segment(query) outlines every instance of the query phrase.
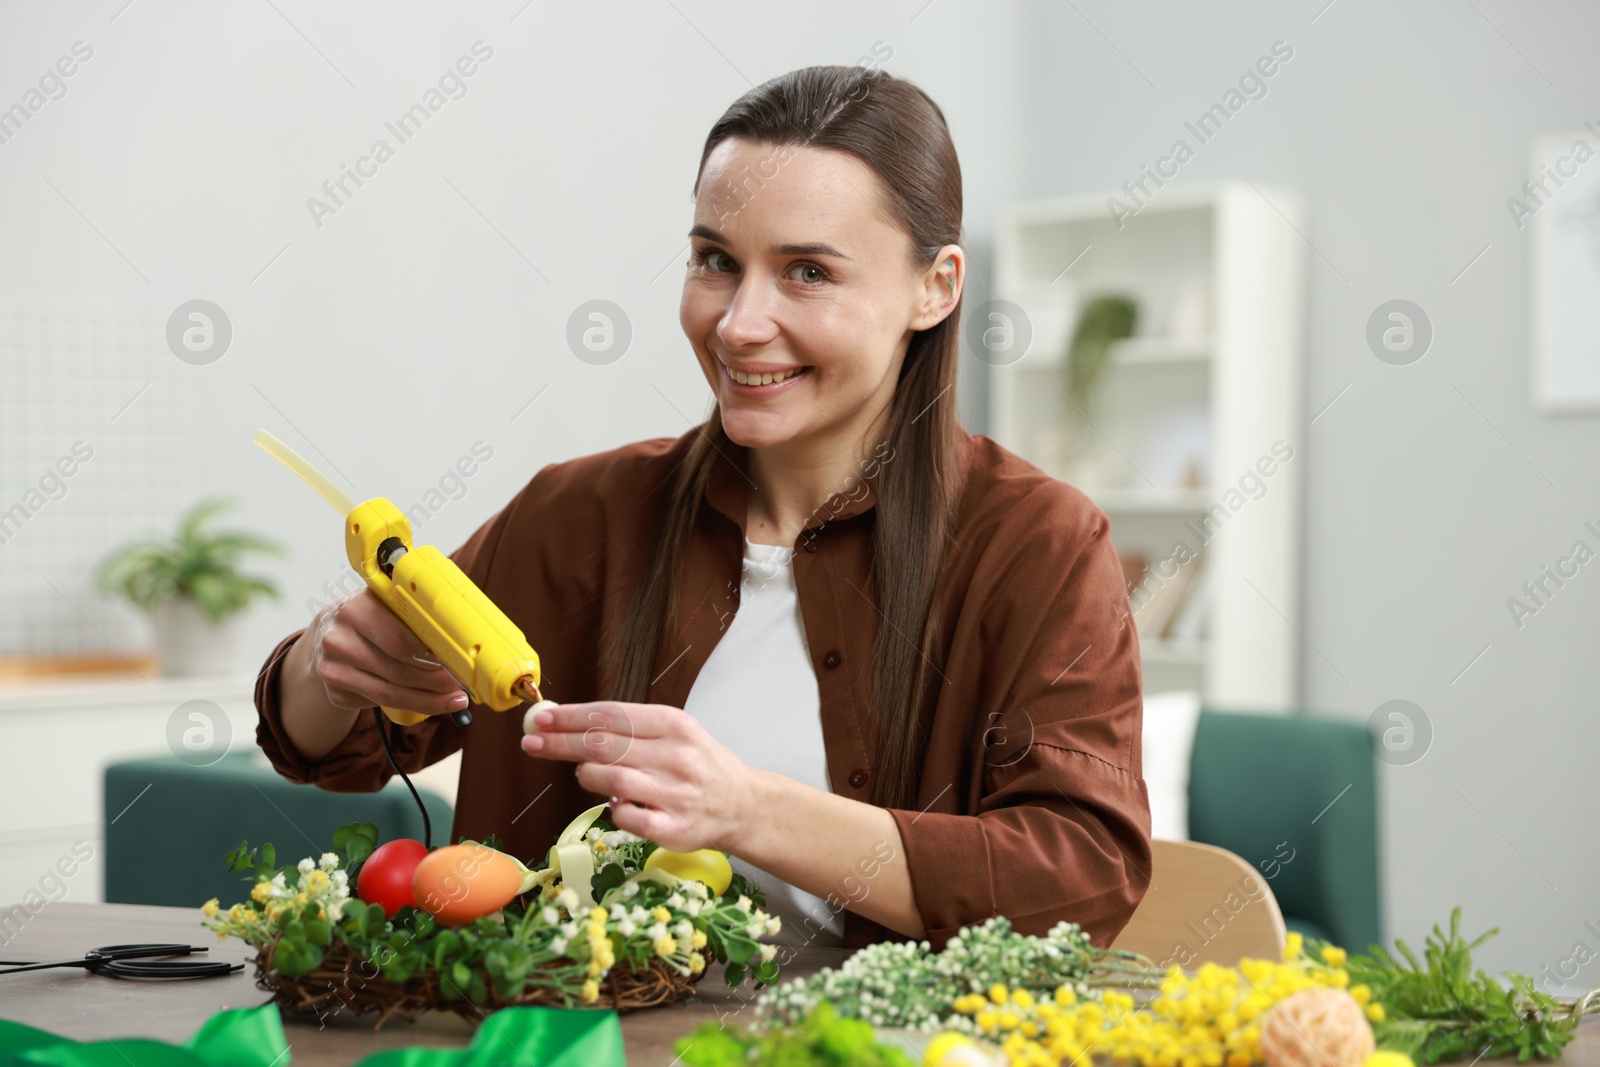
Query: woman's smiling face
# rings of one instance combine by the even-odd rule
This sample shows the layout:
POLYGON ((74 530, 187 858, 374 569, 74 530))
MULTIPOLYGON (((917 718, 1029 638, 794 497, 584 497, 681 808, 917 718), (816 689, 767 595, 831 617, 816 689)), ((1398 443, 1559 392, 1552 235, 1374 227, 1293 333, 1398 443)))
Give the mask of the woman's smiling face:
POLYGON ((834 439, 861 441, 891 401, 911 334, 935 323, 943 316, 933 312, 932 270, 913 263, 909 238, 885 213, 882 180, 856 157, 835 150, 761 144, 733 136, 719 143, 705 162, 696 202, 690 254, 680 305, 680 321, 721 408, 721 421, 732 441, 753 448, 834 439))

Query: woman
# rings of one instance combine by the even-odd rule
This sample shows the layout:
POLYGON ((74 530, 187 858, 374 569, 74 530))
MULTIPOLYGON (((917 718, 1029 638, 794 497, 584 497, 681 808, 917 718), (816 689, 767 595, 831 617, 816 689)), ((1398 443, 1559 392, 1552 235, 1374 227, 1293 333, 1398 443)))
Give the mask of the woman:
POLYGON ((383 723, 407 772, 464 751, 453 839, 498 834, 515 855, 540 857, 572 816, 604 799, 617 826, 677 850, 719 847, 764 890, 787 943, 862 945, 887 938, 927 939, 937 949, 961 926, 1001 913, 1030 934, 1073 920, 1104 946, 1122 929, 1149 884, 1150 822, 1140 760, 1141 688, 1137 640, 1107 518, 1082 494, 958 424, 954 394, 964 276, 959 165, 940 109, 915 86, 877 70, 815 66, 769 81, 739 99, 709 132, 700 165, 679 319, 717 401, 705 423, 676 438, 658 438, 547 466, 452 557, 521 626, 542 659, 544 696, 556 702, 524 737, 522 715, 479 710, 464 730, 444 716, 469 700, 403 625, 366 591, 326 609, 272 653, 257 682, 258 742, 285 777, 343 791, 374 791, 391 776, 369 707, 381 704, 430 714, 414 728, 383 723))

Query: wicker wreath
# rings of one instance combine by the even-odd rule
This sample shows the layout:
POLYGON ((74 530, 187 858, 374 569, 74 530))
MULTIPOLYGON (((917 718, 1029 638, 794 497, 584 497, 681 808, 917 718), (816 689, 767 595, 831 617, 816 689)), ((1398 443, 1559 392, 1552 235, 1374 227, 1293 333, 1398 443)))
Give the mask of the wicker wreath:
MULTIPOLYGON (((513 998, 497 994, 491 978, 484 976, 489 995, 478 1005, 465 997, 446 997, 439 989, 436 972, 430 968, 401 984, 365 972, 377 969, 337 938, 325 949, 322 963, 303 975, 287 977, 270 972, 276 940, 259 949, 251 960, 256 966, 256 986, 271 993, 283 1012, 294 1017, 320 1020, 349 1008, 357 1015, 380 1011, 375 1032, 394 1015, 410 1021, 428 1010, 448 1010, 473 1023, 501 1008, 516 1006, 565 1006, 569 1003, 562 991, 550 986, 532 986, 513 998)), ((599 999, 591 1006, 625 1012, 674 1002, 686 998, 716 960, 709 947, 700 950, 708 966, 697 974, 682 975, 656 957, 644 972, 614 965, 599 984, 599 999)))

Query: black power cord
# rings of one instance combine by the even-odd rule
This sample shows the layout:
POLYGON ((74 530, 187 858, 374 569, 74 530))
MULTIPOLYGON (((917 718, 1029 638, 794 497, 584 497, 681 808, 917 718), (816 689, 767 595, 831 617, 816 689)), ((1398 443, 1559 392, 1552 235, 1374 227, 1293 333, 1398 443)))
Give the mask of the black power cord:
POLYGON ((384 750, 393 769, 401 778, 410 792, 421 814, 424 827, 424 844, 427 851, 432 851, 431 838, 431 823, 426 807, 408 776, 399 766, 384 727, 385 717, 379 707, 375 706, 371 709, 384 750))

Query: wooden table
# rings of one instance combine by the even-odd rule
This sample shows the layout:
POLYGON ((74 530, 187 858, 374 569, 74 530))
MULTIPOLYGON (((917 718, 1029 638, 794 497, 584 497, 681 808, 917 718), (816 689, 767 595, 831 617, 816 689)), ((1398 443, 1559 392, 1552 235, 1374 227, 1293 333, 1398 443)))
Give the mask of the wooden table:
MULTIPOLYGON (((178 1043, 190 1037, 209 1016, 225 1008, 253 1007, 265 1003, 269 996, 255 986, 252 965, 229 977, 155 983, 121 980, 61 969, 0 976, 0 1016, 85 1042, 138 1035, 178 1043)), ((0 946, 2 959, 67 959, 100 945, 135 942, 180 942, 209 947, 205 957, 243 964, 254 950, 234 937, 221 942, 203 926, 197 909, 117 904, 78 904, 48 903, 0 946)), ((322 1024, 286 1019, 284 1025, 293 1067, 345 1067, 378 1050, 413 1046, 460 1047, 470 1042, 475 1027, 451 1013, 433 1012, 412 1023, 393 1020, 374 1034, 374 1016, 336 1015, 322 1024)), ((749 1006, 753 994, 748 985, 736 992, 723 984, 720 966, 711 968, 688 1001, 620 1015, 629 1067, 664 1067, 673 1063, 672 1042, 706 1020, 729 1018, 749 1006)), ((1560 1062, 1571 1067, 1600 1067, 1600 1021, 1587 1017, 1560 1062)), ((801 948, 784 970, 785 977, 800 977, 840 961, 848 954, 843 949, 801 948)), ((1514 1063, 1511 1059, 1479 1064, 1514 1063)))

